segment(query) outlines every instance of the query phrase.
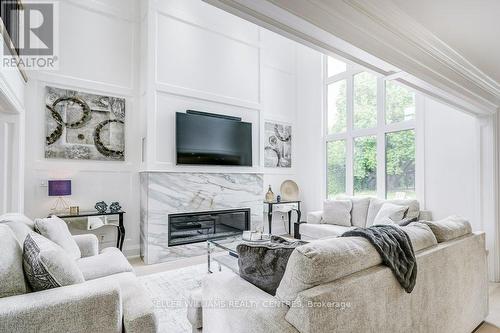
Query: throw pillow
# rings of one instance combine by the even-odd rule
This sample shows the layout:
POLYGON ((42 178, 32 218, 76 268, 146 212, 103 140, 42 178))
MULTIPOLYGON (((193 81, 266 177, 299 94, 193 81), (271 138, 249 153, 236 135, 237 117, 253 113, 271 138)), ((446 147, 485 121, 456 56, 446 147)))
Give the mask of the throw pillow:
POLYGON ((417 217, 405 217, 405 218, 395 223, 398 224, 400 226, 406 226, 413 222, 419 221, 417 217))
POLYGON ((76 264, 75 260, 67 256, 62 248, 56 244, 40 235, 35 233, 31 233, 26 238, 24 243, 23 262, 24 272, 29 284, 33 291, 39 291, 69 285, 85 282, 83 276, 76 264))
POLYGON ((370 198, 370 205, 368 210, 367 217, 366 227, 373 225, 376 216, 382 206, 386 203, 390 203, 398 205, 407 206, 409 207, 408 211, 405 217, 419 217, 420 213, 420 206, 418 201, 413 199, 403 199, 387 200, 375 198, 370 198))
POLYGON ((373 225, 390 224, 394 224, 399 221, 403 220, 409 208, 408 206, 398 205, 391 203, 384 203, 375 217, 373 225))
POLYGON ((322 223, 339 225, 344 226, 351 226, 351 220, 352 200, 325 200, 323 207, 323 216, 322 223))
POLYGON ((437 238, 438 243, 448 241, 462 236, 467 235, 472 233, 472 229, 470 223, 465 219, 459 216, 454 215, 441 220, 435 221, 421 221, 421 223, 428 225, 437 238))
POLYGON ((35 221, 35 230, 42 235, 48 239, 52 241, 64 249, 71 258, 75 260, 81 258, 81 252, 76 242, 69 231, 68 227, 65 221, 56 216, 51 216, 53 217, 37 219, 35 221))
POLYGON ((19 244, 13 233, 7 225, 0 225, 0 282, 0 298, 5 297, 13 296, 26 293, 27 292, 22 263, 22 249, 19 244))
POLYGON ((242 243, 237 246, 239 271, 241 277, 264 291, 274 296, 284 274, 289 257, 295 248, 299 246, 308 243, 303 241, 289 241, 280 237, 272 236, 271 241, 267 243, 242 243))

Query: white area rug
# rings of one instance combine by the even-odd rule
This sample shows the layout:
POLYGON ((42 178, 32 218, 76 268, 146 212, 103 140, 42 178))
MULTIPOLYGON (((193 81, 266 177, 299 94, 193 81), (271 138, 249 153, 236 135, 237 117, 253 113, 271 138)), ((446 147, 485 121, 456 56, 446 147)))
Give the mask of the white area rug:
POLYGON ((145 286, 149 293, 153 301, 159 322, 159 333, 188 333, 192 332, 191 325, 187 319, 187 303, 191 291, 200 287, 202 278, 207 275, 207 264, 201 264, 175 270, 139 277, 141 281, 145 286))

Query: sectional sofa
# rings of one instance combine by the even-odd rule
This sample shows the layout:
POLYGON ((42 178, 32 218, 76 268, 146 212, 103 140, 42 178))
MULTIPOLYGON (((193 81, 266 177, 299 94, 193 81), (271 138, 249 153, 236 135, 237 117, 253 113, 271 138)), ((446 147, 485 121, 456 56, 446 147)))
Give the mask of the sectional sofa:
POLYGON ((457 218, 450 218, 442 221, 428 222, 414 222, 404 227, 411 240, 416 255, 418 270, 416 286, 410 294, 406 293, 397 281, 389 268, 383 265, 379 254, 366 239, 358 237, 329 237, 311 242, 295 249, 291 255, 282 280, 274 296, 265 292, 228 270, 210 275, 204 279, 201 292, 199 317, 190 316, 194 332, 214 333, 229 332, 251 333, 280 332, 294 333, 349 332, 409 332, 470 333, 484 320, 488 312, 488 289, 485 242, 484 232, 472 232, 469 223, 457 218))

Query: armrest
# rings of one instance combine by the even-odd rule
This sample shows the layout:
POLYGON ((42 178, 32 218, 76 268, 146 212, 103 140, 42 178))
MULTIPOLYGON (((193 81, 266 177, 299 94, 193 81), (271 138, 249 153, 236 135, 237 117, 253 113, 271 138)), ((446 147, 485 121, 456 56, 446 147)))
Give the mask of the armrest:
POLYGON ((97 237, 93 234, 83 234, 81 235, 76 235, 72 236, 74 240, 75 240, 81 252, 82 258, 87 257, 94 256, 98 254, 98 241, 97 237))
POLYGON ((122 314, 120 288, 118 283, 94 280, 79 284, 4 298, 0 298, 0 332, 70 332, 74 333, 103 332, 115 333, 121 332, 122 324, 122 314))
POLYGON ((204 279, 202 285, 203 327, 203 332, 233 332, 236 330, 241 333, 265 333, 270 332, 297 333, 297 330, 289 323, 285 320, 285 316, 289 308, 276 298, 244 280, 237 275, 229 271, 223 271, 223 272, 211 274, 204 279))
POLYGON ((307 223, 316 224, 317 224, 321 223, 323 216, 323 211, 315 211, 313 212, 309 212, 307 216, 307 223))

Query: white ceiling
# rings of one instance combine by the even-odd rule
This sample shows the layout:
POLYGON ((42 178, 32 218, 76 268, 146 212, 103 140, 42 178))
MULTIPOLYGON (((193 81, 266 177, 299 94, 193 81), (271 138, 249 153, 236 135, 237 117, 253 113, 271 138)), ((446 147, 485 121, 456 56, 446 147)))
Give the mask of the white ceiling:
POLYGON ((500 0, 392 0, 400 9, 410 16, 468 60, 472 64, 500 84, 500 0))

